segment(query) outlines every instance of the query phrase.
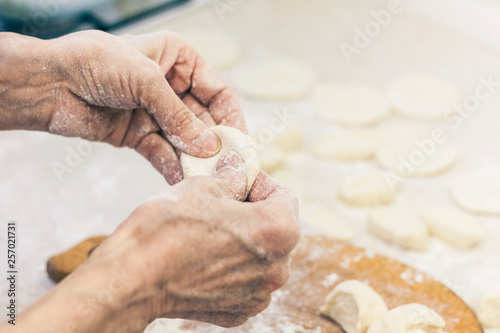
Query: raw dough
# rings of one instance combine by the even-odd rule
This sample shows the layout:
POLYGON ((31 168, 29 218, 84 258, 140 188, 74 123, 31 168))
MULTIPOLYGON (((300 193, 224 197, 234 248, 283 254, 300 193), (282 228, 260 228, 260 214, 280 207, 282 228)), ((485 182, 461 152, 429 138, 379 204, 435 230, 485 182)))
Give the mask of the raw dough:
POLYGON ((270 145, 259 151, 258 155, 261 169, 267 173, 270 174, 278 169, 282 166, 285 156, 282 150, 278 148, 274 145, 270 145))
POLYGON ((252 186, 260 170, 260 167, 256 148, 251 138, 235 128, 219 125, 209 129, 219 137, 221 145, 221 149, 215 156, 208 158, 200 158, 185 154, 181 154, 180 160, 185 178, 200 175, 208 176, 212 174, 220 158, 229 151, 234 151, 240 155, 245 163, 248 175, 245 199, 252 186))
POLYGON ((372 323, 367 332, 368 333, 421 333, 442 333, 445 325, 445 322, 441 316, 427 306, 420 304, 413 303, 394 308, 384 314, 372 323))
POLYGON ((500 283, 485 290, 485 291, 476 309, 476 313, 480 322, 485 328, 489 328, 500 329, 500 283))
POLYGON ((372 210, 369 215, 367 227, 369 232, 381 239, 390 243, 393 243, 405 248, 413 250, 423 250, 427 249, 428 243, 428 231, 426 225, 413 215, 406 211, 396 207, 384 207, 372 210))
POLYGON ((484 237, 485 232, 483 227, 472 217, 457 210, 445 207, 434 206, 419 207, 419 215, 424 222, 426 223, 431 234, 459 248, 468 248, 473 246, 480 242, 484 237))
POLYGON ((296 151, 301 149, 303 145, 304 137, 304 132, 302 124, 298 121, 294 121, 288 125, 284 130, 276 134, 276 136, 273 142, 274 145, 286 152, 296 151))
POLYGON ((367 131, 363 132, 348 132, 328 134, 322 137, 314 148, 314 153, 318 156, 348 161, 362 159, 369 159, 373 157, 377 147, 378 139, 375 133, 367 131))
POLYGON ((500 215, 500 173, 498 168, 483 168, 456 178, 450 184, 450 193, 452 198, 458 205, 464 209, 474 213, 487 214, 495 214, 500 215))
POLYGON ((369 174, 367 175, 361 176, 345 182, 341 187, 339 193, 339 198, 350 205, 363 206, 368 206, 391 203, 396 198, 397 192, 397 188, 388 184, 382 174, 369 174))
POLYGON ((240 58, 241 54, 239 46, 237 41, 223 32, 216 30, 212 30, 190 30, 180 34, 200 53, 203 58, 215 68, 222 69, 232 66, 240 58))
POLYGON ((310 227, 322 235, 325 235, 333 239, 349 241, 353 238, 353 232, 350 226, 345 220, 323 204, 312 204, 304 207, 301 212, 310 227))
POLYGON ((320 308, 320 312, 336 321, 343 329, 347 333, 365 333, 369 326, 378 318, 388 311, 387 305, 378 293, 369 286, 357 280, 348 280, 337 285, 327 297, 324 305, 320 308))
POLYGON ((253 98, 267 100, 278 100, 299 98, 304 96, 310 91, 316 76, 313 70, 304 64, 288 59, 284 58, 280 59, 269 60, 255 65, 240 68, 235 74, 235 86, 239 91, 248 96, 253 98))
POLYGON ((457 87, 450 83, 437 78, 421 75, 412 74, 397 79, 390 84, 389 91, 389 98, 394 109, 401 114, 410 117, 422 120, 435 121, 442 120, 446 111, 452 108, 455 104, 459 102, 460 93, 457 87))
POLYGON ((316 87, 313 94, 313 102, 318 113, 323 119, 344 125, 361 125, 363 126, 375 124, 388 116, 390 112, 389 106, 382 93, 375 87, 363 84, 342 85, 336 84, 324 84, 316 87))

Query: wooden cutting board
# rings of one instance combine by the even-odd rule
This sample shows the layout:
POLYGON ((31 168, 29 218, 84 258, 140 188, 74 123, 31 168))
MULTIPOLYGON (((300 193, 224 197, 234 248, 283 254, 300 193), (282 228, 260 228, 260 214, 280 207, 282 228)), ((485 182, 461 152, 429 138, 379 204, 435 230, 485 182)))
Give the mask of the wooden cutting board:
MULTIPOLYGON (((230 329, 223 329, 202 323, 187 321, 180 326, 198 332, 243 332, 256 333, 279 332, 284 333, 295 332, 299 333, 306 332, 342 333, 343 331, 332 321, 320 315, 318 310, 328 293, 339 283, 345 280, 356 279, 367 283, 381 295, 390 308, 410 303, 420 303, 428 306, 441 315, 446 322, 445 331, 456 333, 478 333, 483 332, 475 316, 465 303, 449 289, 442 284, 416 269, 386 257, 372 254, 360 248, 344 243, 318 237, 304 236, 293 252, 291 265, 292 271, 290 278, 285 286, 273 294, 273 301, 268 309, 242 326, 230 329)), ((84 255, 71 257, 71 249, 59 256, 59 263, 62 256, 70 260, 86 257, 89 250, 105 238, 93 238, 86 248, 81 244, 74 248, 87 251, 84 255)), ((57 269, 58 262, 52 259, 48 264, 53 274, 57 269)))

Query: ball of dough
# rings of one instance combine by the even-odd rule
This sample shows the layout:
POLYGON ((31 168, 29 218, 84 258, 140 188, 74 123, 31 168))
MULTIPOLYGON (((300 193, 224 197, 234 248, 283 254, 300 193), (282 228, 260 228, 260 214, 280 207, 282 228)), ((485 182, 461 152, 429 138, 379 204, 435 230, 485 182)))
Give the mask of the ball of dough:
POLYGON ((383 207, 371 211, 368 217, 368 231, 379 238, 387 242, 392 243, 411 250, 426 250, 428 245, 428 231, 426 225, 417 218, 408 212, 399 208, 393 207, 383 207))
POLYGON ((370 333, 408 333, 412 332, 433 333, 442 333, 445 326, 445 322, 441 316, 427 306, 421 304, 413 303, 394 308, 384 314, 372 323, 367 332, 370 333))
POLYGON ((213 30, 190 30, 180 34, 200 53, 200 54, 205 60, 215 68, 222 69, 232 66, 240 58, 241 54, 239 46, 237 41, 221 31, 213 30))
POLYGON ((301 213, 309 226, 320 234, 325 235, 333 239, 348 241, 353 238, 353 231, 347 222, 341 217, 327 207, 321 204, 310 204, 312 205, 307 205, 302 209, 301 213))
POLYGON ((450 194, 453 200, 462 208, 473 213, 488 214, 493 214, 500 215, 500 174, 496 168, 486 168, 484 169, 480 169, 456 178, 450 183, 450 194))
POLYGON ((459 89, 451 83, 444 81, 440 79, 423 75, 411 74, 397 79, 390 84, 389 89, 389 98, 394 109, 399 113, 406 116, 422 120, 435 121, 442 120, 446 111, 452 109, 455 104, 459 102, 460 94, 459 89))
POLYGON ((210 128, 211 131, 218 136, 221 146, 220 150, 216 155, 209 158, 201 158, 182 153, 180 159, 184 177, 187 178, 199 175, 208 176, 212 174, 219 160, 222 156, 230 151, 234 151, 241 156, 245 164, 248 174, 245 198, 252 186, 260 170, 259 160, 258 160, 256 147, 250 137, 237 129, 226 126, 221 125, 210 128))
POLYGON ((378 293, 369 286, 357 280, 348 280, 337 285, 327 297, 324 305, 320 308, 320 312, 336 321, 343 329, 347 333, 365 333, 369 326, 378 318, 388 311, 387 305, 378 293))
POLYGON ((345 182, 341 187, 339 193, 339 198, 348 204, 358 206, 368 206, 391 203, 396 197, 398 189, 393 186, 391 186, 381 174, 370 174, 358 177, 345 182))
POLYGON ((485 328, 489 328, 500 329, 500 284, 493 286, 486 291, 485 291, 476 309, 476 313, 480 322, 485 328))
POLYGON ((317 156, 330 158, 347 161, 363 159, 369 159, 373 157, 375 153, 378 141, 376 134, 372 132, 352 132, 328 134, 322 137, 314 148, 314 152, 317 156))
POLYGON ((253 98, 267 100, 282 100, 299 98, 305 96, 311 89, 316 77, 315 72, 305 64, 284 58, 280 59, 269 60, 252 66, 241 67, 235 74, 235 86, 239 91, 248 96, 253 98))
POLYGON ((324 84, 315 88, 313 95, 313 100, 316 109, 320 117, 326 120, 343 125, 348 125, 353 126, 360 125, 362 126, 371 125, 379 122, 390 114, 390 109, 386 100, 381 92, 375 87, 363 84, 342 85, 332 84, 324 84))
POLYGON ((441 239, 458 248, 468 248, 473 246, 480 242, 484 237, 485 232, 483 227, 472 217, 454 209, 437 206, 425 206, 418 209, 420 218, 426 223, 431 234, 441 239))

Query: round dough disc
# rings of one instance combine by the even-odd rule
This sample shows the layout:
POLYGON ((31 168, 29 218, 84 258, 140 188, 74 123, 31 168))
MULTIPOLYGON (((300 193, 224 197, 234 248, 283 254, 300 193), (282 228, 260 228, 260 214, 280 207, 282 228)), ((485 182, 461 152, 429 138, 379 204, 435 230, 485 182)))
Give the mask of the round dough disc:
POLYGON ((348 132, 346 133, 336 133, 328 134, 322 137, 314 148, 314 153, 318 156, 348 161, 362 159, 368 159, 373 158, 377 147, 378 139, 375 133, 369 132, 348 132))
POLYGON ((253 142, 249 136, 234 128, 226 126, 221 125, 210 128, 219 138, 221 145, 220 151, 214 156, 209 158, 200 158, 185 154, 181 154, 180 160, 184 176, 186 178, 199 175, 208 176, 212 174, 219 160, 222 156, 230 151, 234 151, 240 155, 245 163, 248 175, 245 198, 252 186, 260 170, 260 167, 257 155, 257 150, 253 142))
POLYGON ((315 80, 316 75, 312 69, 301 63, 288 59, 274 59, 256 65, 243 67, 238 70, 235 74, 235 87, 242 93, 253 98, 267 100, 274 100, 293 99, 302 97, 309 92, 315 80))
POLYGON ((390 203, 396 198, 398 190, 388 183, 382 174, 373 173, 375 174, 363 175, 345 182, 341 187, 339 191, 339 196, 345 203, 356 206, 370 206, 390 203))
POLYGON ((487 214, 493 214, 500 215, 500 174, 494 168, 478 169, 470 174, 466 174, 453 180, 450 184, 450 194, 454 201, 461 207, 466 210, 474 213, 487 214))
POLYGON ((375 87, 369 85, 359 84, 346 85, 324 84, 316 87, 313 94, 313 100, 316 109, 319 116, 326 120, 343 125, 356 126, 363 126, 375 124, 387 117, 390 113, 390 109, 382 93, 375 87))
POLYGON ((209 64, 216 68, 221 69, 227 68, 233 65, 237 62, 241 55, 240 49, 237 41, 221 31, 213 30, 190 30, 182 34, 182 35, 199 53, 209 64))
POLYGON ((392 107, 399 113, 406 116, 422 120, 434 121, 442 119, 446 111, 452 108, 455 104, 459 102, 460 94, 459 89, 454 85, 442 80, 432 77, 421 75, 412 74, 399 78, 392 82, 389 87, 389 97, 392 107))

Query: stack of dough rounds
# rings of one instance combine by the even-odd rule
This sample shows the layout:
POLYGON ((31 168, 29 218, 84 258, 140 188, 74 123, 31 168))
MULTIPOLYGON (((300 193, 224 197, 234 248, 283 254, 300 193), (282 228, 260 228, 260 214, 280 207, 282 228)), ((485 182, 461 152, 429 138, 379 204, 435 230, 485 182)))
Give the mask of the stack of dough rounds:
POLYGON ((251 66, 241 67, 235 74, 235 87, 242 93, 253 98, 265 100, 285 100, 299 98, 304 96, 309 93, 316 78, 315 72, 307 66, 299 62, 284 58, 270 60, 251 66))
POLYGON ((249 192, 260 170, 260 167, 256 148, 251 138, 235 128, 219 125, 209 129, 219 137, 221 145, 220 151, 214 156, 209 158, 200 158, 185 154, 181 154, 180 160, 185 178, 199 175, 208 176, 212 174, 220 158, 225 154, 233 150, 241 156, 246 166, 248 175, 245 197, 249 192))
POLYGON ((419 215, 424 222, 426 223, 431 234, 459 248, 468 248, 473 246, 480 242, 484 237, 485 232, 482 226, 474 219, 472 217, 461 212, 450 208, 437 206, 426 206, 422 207, 419 207, 419 215))
POLYGON ((345 203, 356 206, 370 206, 383 204, 387 204, 393 201, 396 197, 398 190, 396 187, 390 185, 383 176, 382 174, 373 173, 355 178, 345 182, 341 187, 339 193, 339 198, 343 200, 345 203))
POLYGON ((319 116, 326 120, 343 125, 354 126, 362 126, 371 125, 379 122, 385 118, 390 114, 390 109, 386 100, 381 92, 376 88, 369 85, 358 84, 354 85, 325 84, 317 86, 313 94, 313 101, 319 116))
POLYGON ((372 323, 367 332, 368 333, 443 333, 443 328, 445 327, 445 323, 442 317, 431 309, 424 305, 413 303, 394 308, 384 314, 372 323))
POLYGON ((399 113, 406 116, 417 119, 431 121, 437 121, 442 120, 446 112, 454 107, 455 104, 459 102, 460 94, 458 88, 448 82, 432 77, 421 75, 413 74, 401 77, 391 83, 389 89, 389 98, 394 109, 399 113))
POLYGON ((322 235, 325 235, 333 239, 348 241, 353 238, 353 231, 347 222, 327 207, 321 204, 312 204, 306 206, 302 211, 302 213, 310 227, 322 235))
POLYGON ((405 248, 419 251, 426 250, 428 245, 428 231, 426 225, 413 215, 397 207, 385 207, 372 210, 368 217, 368 231, 379 238, 390 243, 393 243, 405 248))
POLYGON ((348 280, 337 285, 327 297, 324 305, 320 308, 320 312, 336 321, 343 329, 347 333, 365 333, 370 325, 378 318, 388 311, 387 305, 377 292, 367 285, 357 280, 348 280))
POLYGON ((218 30, 190 30, 182 33, 182 37, 186 39, 200 54, 205 59, 213 66, 219 69, 223 69, 231 66, 237 62, 241 55, 240 49, 237 41, 232 38, 228 35, 218 30))
POLYGON ((450 183, 450 194, 454 201, 462 208, 473 213, 488 214, 493 214, 500 215, 500 173, 498 168, 483 168, 456 178, 450 183))

